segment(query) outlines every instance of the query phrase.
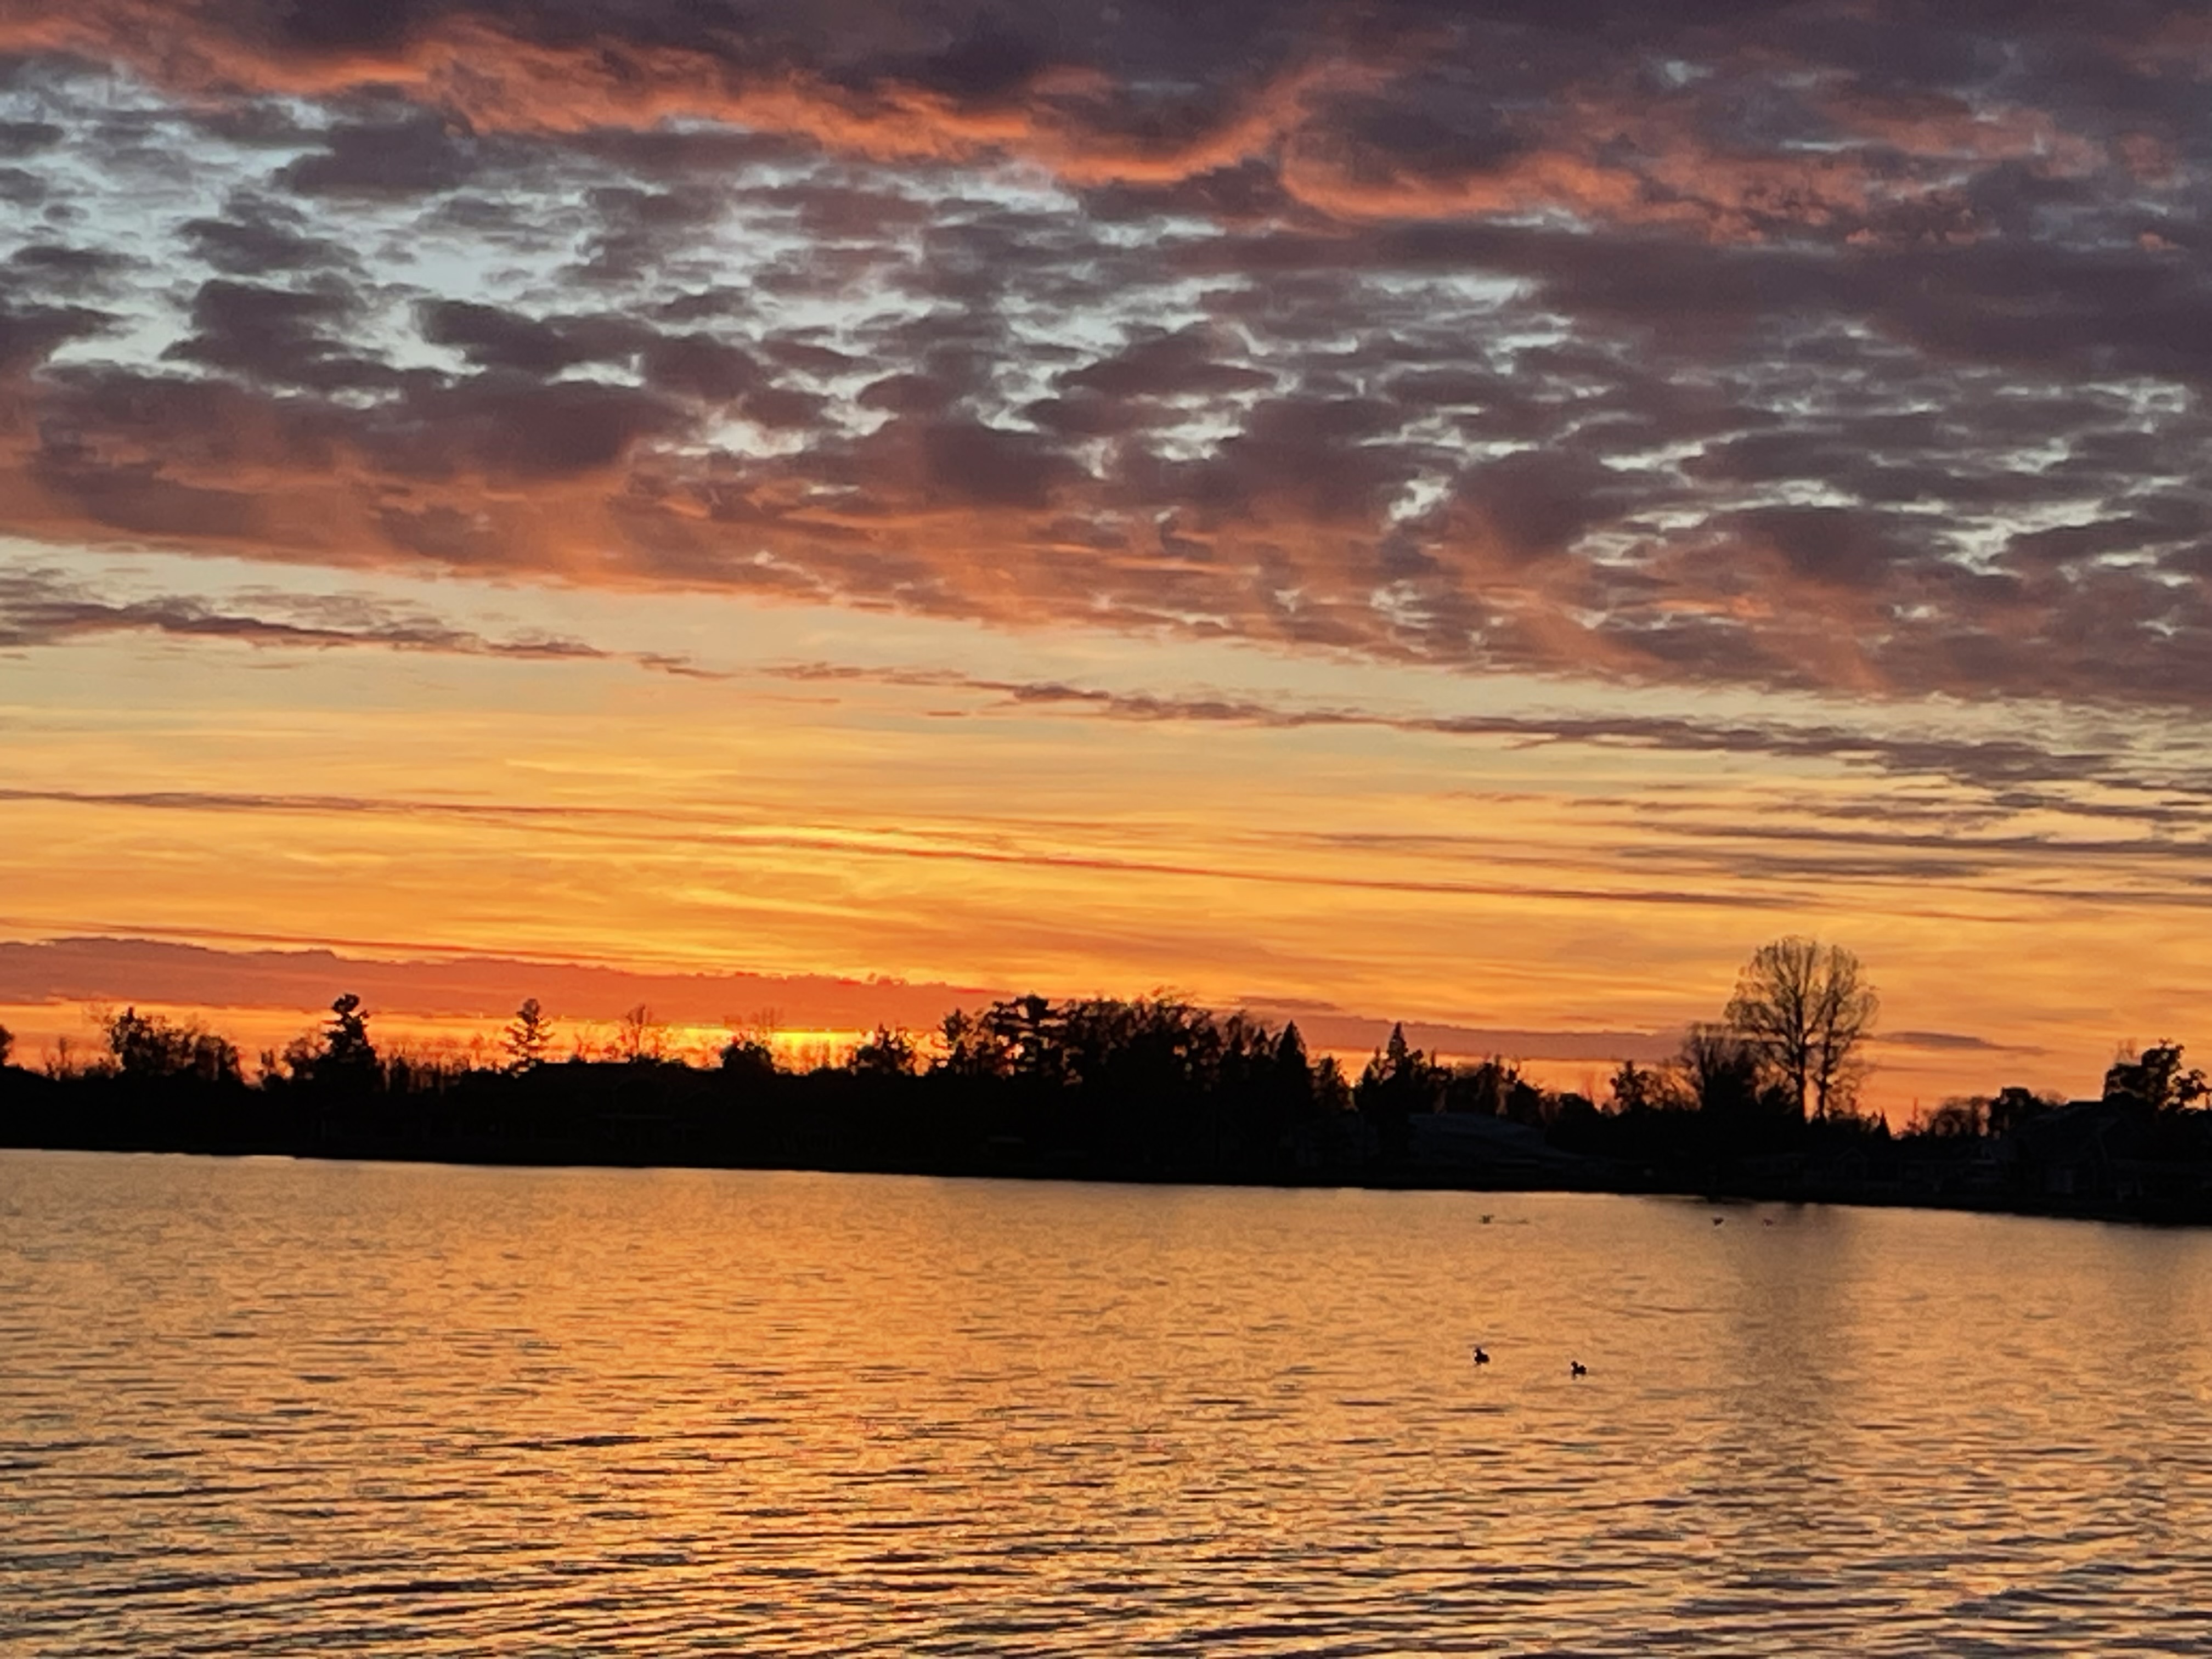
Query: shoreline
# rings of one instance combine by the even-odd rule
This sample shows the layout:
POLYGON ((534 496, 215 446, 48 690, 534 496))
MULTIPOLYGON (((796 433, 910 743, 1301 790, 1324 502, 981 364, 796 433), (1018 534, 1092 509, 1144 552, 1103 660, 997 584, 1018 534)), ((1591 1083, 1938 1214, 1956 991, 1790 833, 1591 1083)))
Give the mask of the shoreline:
POLYGON ((1882 1187, 1828 1185, 1793 1189, 1748 1184, 1713 1187, 1658 1178, 1647 1182, 1570 1182, 1475 1178, 1470 1171, 1315 1171, 1309 1177, 1214 1175, 1190 1171, 1102 1169, 1086 1170, 904 1164, 861 1161, 749 1161, 567 1155, 565 1149, 410 1148, 365 1140, 318 1146, 193 1144, 179 1139, 113 1143, 50 1138, 31 1140, 0 1135, 0 1152, 531 1170, 672 1170, 811 1174, 1056 1184, 1246 1190, 1569 1194, 1664 1199, 1717 1206, 1767 1205, 1928 1211, 2169 1229, 2212 1227, 2212 1208, 2177 1214, 2157 1206, 2095 1201, 2064 1202, 2055 1195, 1912 1193, 1882 1187))

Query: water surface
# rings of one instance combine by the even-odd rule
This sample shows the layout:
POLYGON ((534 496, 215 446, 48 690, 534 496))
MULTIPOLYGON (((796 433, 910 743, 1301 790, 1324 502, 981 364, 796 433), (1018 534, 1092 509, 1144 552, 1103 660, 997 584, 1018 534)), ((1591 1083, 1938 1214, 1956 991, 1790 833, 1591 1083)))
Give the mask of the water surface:
POLYGON ((0 1152, 0 1649, 13 1654, 701 1654, 2173 1653, 2212 1643, 2212 1236, 1945 1213, 1731 1206, 1612 1197, 1151 1188, 787 1174, 495 1170, 0 1152))

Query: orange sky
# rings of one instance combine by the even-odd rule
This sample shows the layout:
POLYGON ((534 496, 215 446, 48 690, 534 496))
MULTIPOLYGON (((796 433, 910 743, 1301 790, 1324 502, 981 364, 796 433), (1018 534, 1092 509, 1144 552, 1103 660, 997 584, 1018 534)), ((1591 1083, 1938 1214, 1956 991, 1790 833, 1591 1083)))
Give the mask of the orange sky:
MULTIPOLYGON (((1343 714, 1358 690, 1401 723, 1271 726, 1251 719, 1116 715, 1097 702, 1022 699, 908 673, 820 678, 788 663, 899 649, 1060 686, 1079 675, 1188 692, 1189 709, 1279 694, 1311 669, 1280 655, 1073 635, 989 641, 964 628, 695 599, 628 602, 637 618, 734 641, 727 679, 668 676, 623 662, 583 665, 126 638, 0 661, 0 696, 15 764, 3 806, 14 867, 9 935, 141 934, 224 945, 332 943, 362 958, 472 952, 704 972, 818 973, 1081 994, 1176 988, 1206 1001, 1540 1031, 1667 1031, 1716 1014, 1747 950, 1783 931, 1812 931, 1857 949, 1883 990, 1890 1033, 1872 1097, 1889 1107, 2013 1079, 2080 1092, 2124 1039, 2189 1035, 2198 990, 2196 911, 2165 841, 2081 833, 2078 817, 1992 807, 1986 792, 1838 761, 1417 729, 1423 700, 1450 709, 1574 702, 1572 688, 1338 666, 1300 701, 1343 714), (2033 859, 2017 849, 2030 833, 2055 842, 2033 859)), ((321 995, 311 984, 275 1023, 296 1024, 321 995)), ((47 1018, 17 1029, 68 1028, 75 1002, 47 1018)), ((572 1012, 604 1022, 627 1003, 572 1012)))
MULTIPOLYGON (((2082 1094, 2121 1044, 2205 1033, 2212 505, 2201 486, 2212 292, 2197 258, 2212 103, 2171 95, 2212 72, 2196 33, 2051 14, 2003 37, 1893 5, 1316 7, 938 8, 765 6, 738 24, 674 5, 332 5, 301 16, 166 0, 40 3, 0 19, 0 940, 92 937, 338 951, 364 963, 497 958, 652 972, 897 981, 955 992, 1144 993, 1505 1043, 1578 1085, 1597 1032, 1643 1053, 1718 1010, 1752 948, 1801 932, 1857 950, 1886 1006, 1871 1101, 1887 1109, 2014 1082, 2082 1094)), ((126 953, 99 985, 32 976, 0 996, 0 1017, 39 1043, 83 1025, 86 998, 133 999, 126 953)), ((304 982, 212 1006, 256 1042, 325 999, 304 982)), ((386 982, 388 1029, 453 1035, 497 1012, 441 1005, 386 982)), ((825 990, 805 1029, 848 1030, 853 1008, 825 990)))

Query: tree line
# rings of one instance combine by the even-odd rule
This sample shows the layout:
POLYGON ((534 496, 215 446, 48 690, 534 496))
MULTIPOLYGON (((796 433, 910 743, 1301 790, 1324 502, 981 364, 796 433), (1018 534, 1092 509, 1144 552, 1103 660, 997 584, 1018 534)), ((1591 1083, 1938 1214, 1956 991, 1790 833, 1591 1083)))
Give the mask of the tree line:
POLYGON ((319 1030, 262 1056, 250 1079, 235 1045, 199 1024, 128 1009, 106 1018, 98 1049, 52 1055, 40 1072, 8 1065, 10 1040, 0 1029, 0 1139, 13 1143, 526 1162, 667 1163, 1127 1178, 1486 1186, 1535 1185, 1947 1201, 2111 1212, 2158 1207, 2212 1218, 2212 1120, 2205 1079, 2168 1042, 2115 1063, 2096 1102, 2067 1103, 2014 1087, 1945 1103, 1898 1133, 1858 1108, 1880 999, 1855 954, 1795 935, 1755 951, 1717 1020, 1692 1026, 1667 1063, 1620 1065, 1601 1098, 1541 1087, 1504 1055, 1455 1065, 1422 1052, 1398 1025, 1354 1073, 1333 1055, 1310 1054, 1297 1026, 1216 1012, 1171 996, 1058 1000, 1028 994, 951 1013, 931 1035, 879 1026, 840 1063, 787 1068, 761 1031, 735 1032, 707 1064, 671 1054, 647 1009, 629 1010, 608 1045, 569 1047, 540 1002, 526 1000, 485 1054, 424 1054, 380 1048, 360 998, 341 994, 319 1030))

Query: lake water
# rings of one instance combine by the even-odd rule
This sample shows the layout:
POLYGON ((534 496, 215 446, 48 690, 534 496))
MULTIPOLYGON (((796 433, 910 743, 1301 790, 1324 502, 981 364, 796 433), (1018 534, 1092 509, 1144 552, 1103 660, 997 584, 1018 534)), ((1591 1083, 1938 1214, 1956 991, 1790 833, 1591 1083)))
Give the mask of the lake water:
POLYGON ((2212 1626, 2212 1236, 2024 1219, 1577 1196, 1142 1188, 785 1174, 496 1170, 0 1153, 0 1650, 19 1655, 732 1653, 1157 1655, 1551 1653, 2201 1653, 2212 1626))

